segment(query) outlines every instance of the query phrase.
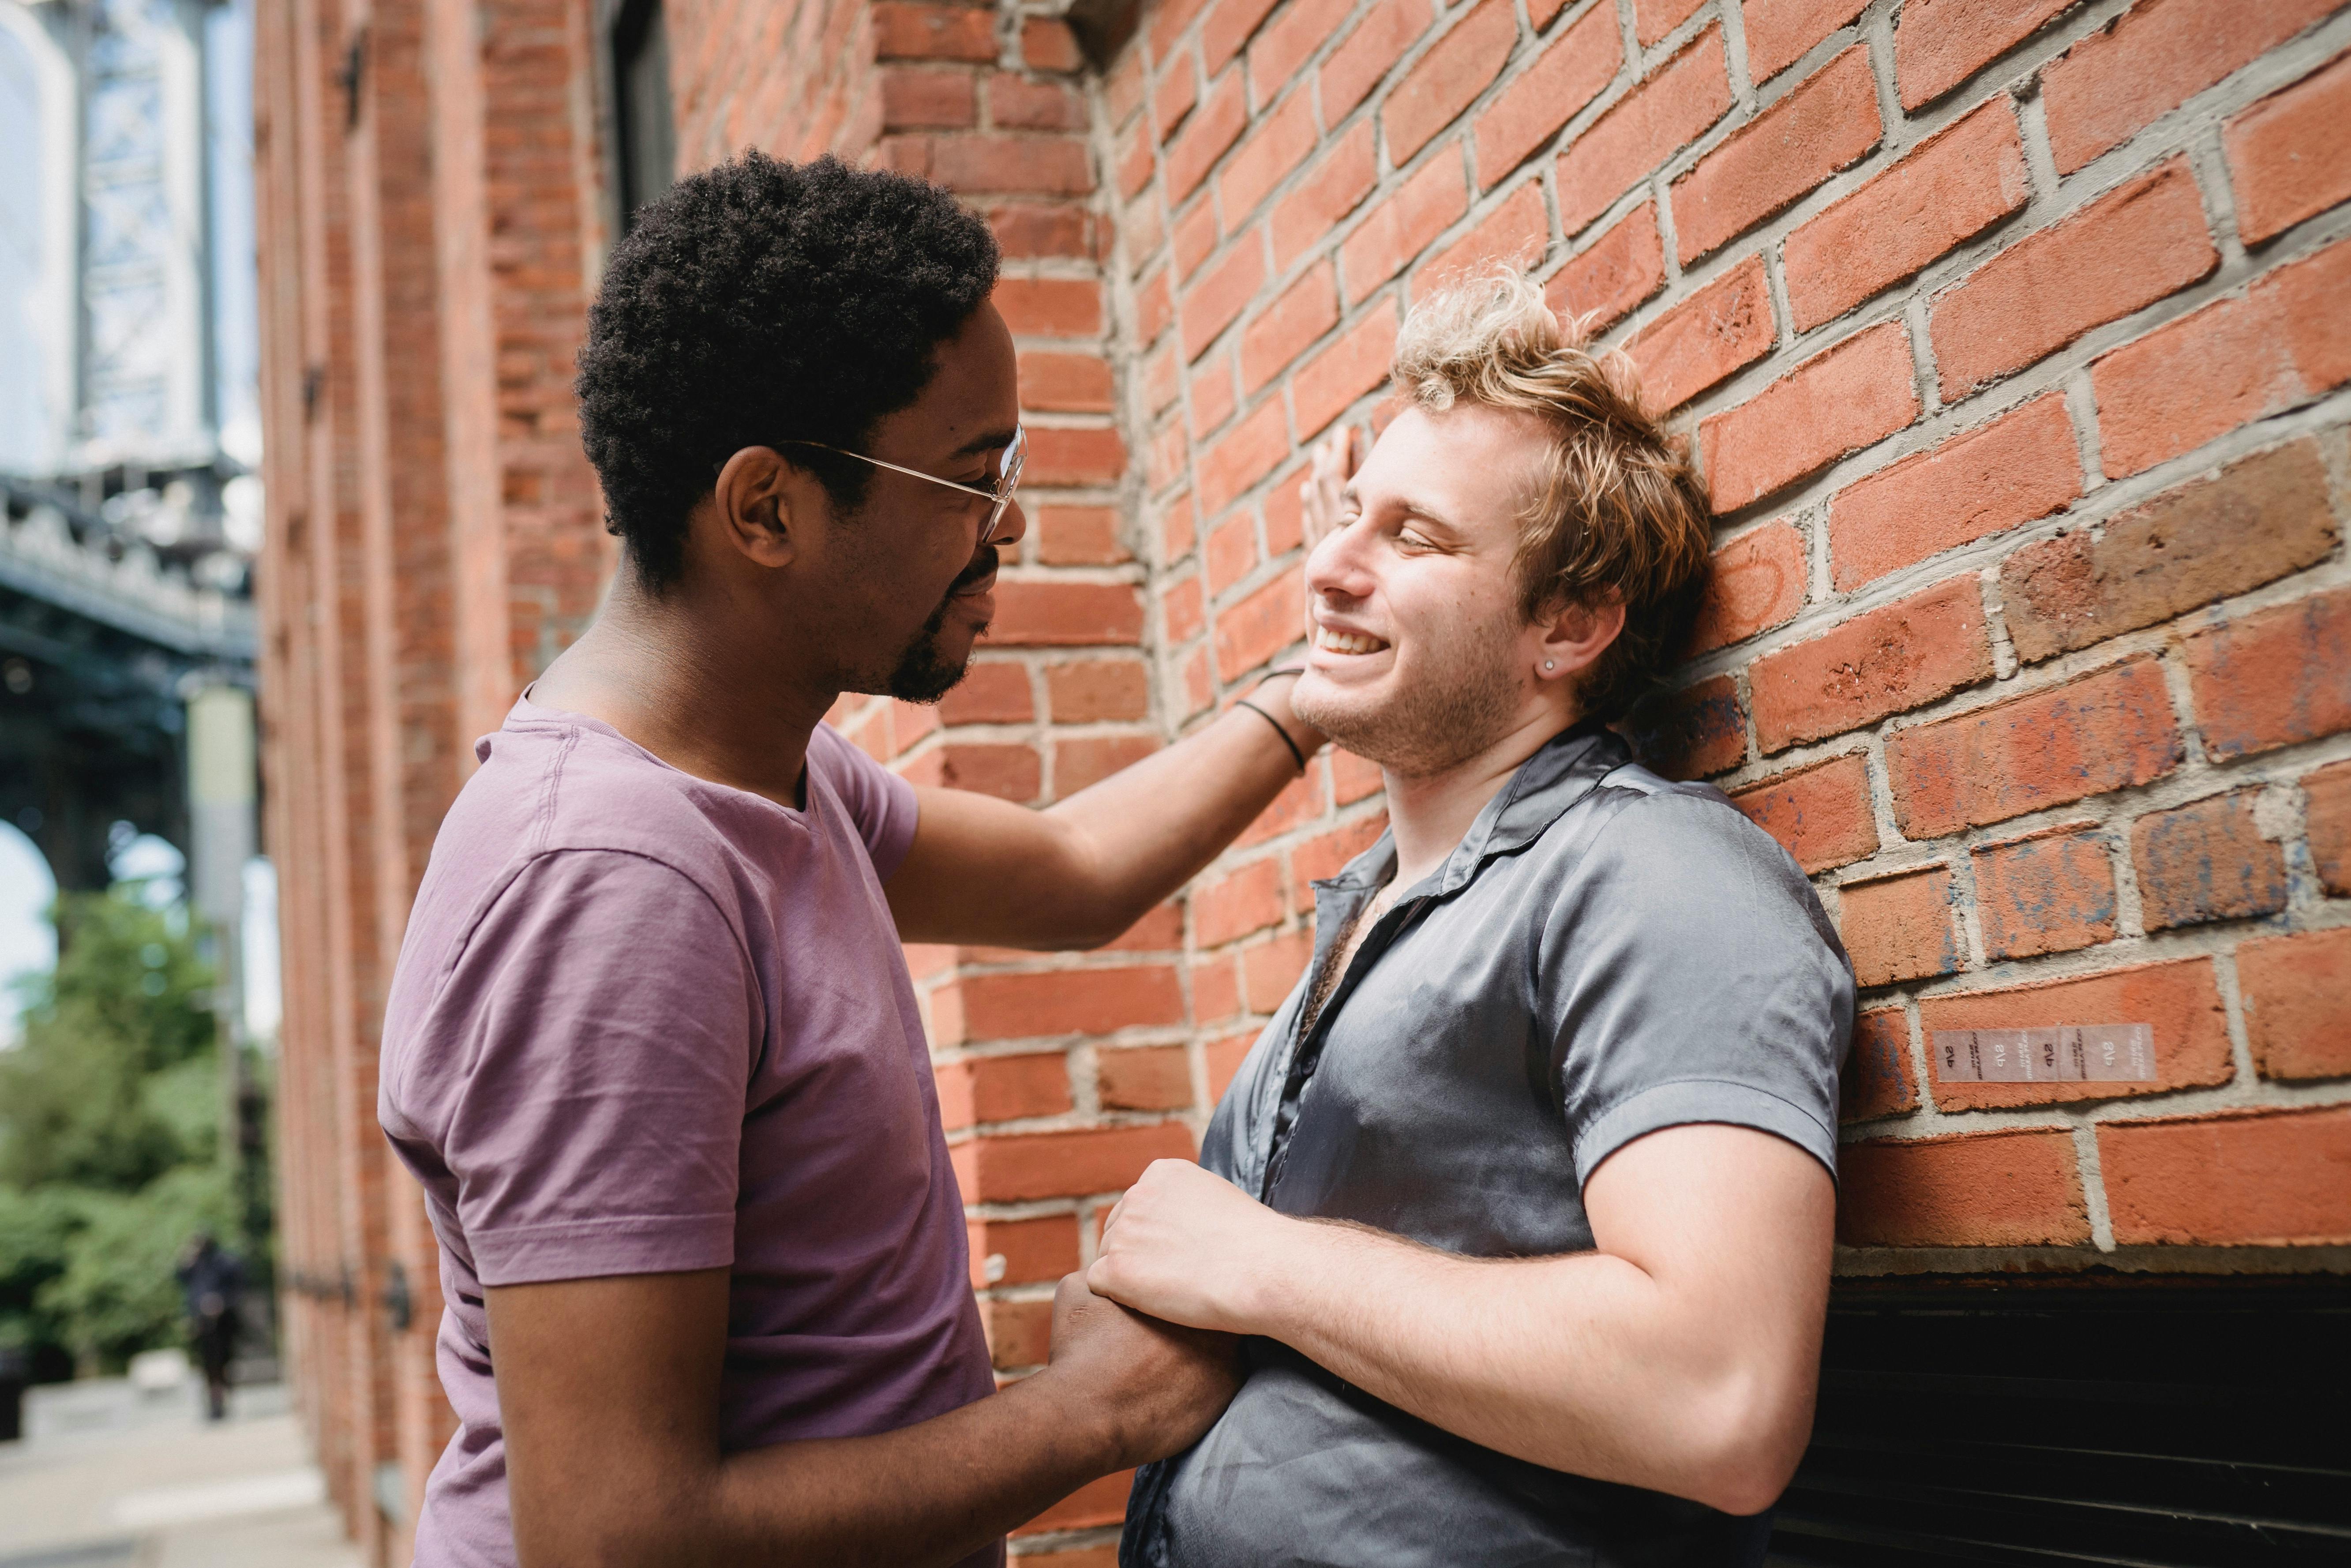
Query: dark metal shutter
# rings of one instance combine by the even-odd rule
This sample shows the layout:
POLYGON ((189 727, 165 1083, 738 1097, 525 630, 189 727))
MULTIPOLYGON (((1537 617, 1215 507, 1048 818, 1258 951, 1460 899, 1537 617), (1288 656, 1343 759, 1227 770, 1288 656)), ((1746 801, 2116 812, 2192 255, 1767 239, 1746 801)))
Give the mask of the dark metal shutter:
POLYGON ((1950 1564, 2105 1563, 2189 1568, 2351 1562, 2351 1280, 2152 1281, 2112 1276, 2070 1283, 1841 1282, 1831 1305, 1813 1442, 1779 1510, 1769 1563, 1779 1568, 1938 1568, 1950 1564))

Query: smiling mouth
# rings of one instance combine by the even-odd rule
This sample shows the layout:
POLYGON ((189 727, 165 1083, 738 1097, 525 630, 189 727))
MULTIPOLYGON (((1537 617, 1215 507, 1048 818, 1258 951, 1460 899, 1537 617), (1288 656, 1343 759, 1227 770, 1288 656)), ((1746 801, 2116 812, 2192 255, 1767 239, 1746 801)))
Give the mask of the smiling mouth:
POLYGON ((1343 655, 1365 655, 1386 650, 1391 645, 1384 641, 1364 633, 1341 631, 1325 626, 1317 626, 1314 644, 1319 651, 1343 655))

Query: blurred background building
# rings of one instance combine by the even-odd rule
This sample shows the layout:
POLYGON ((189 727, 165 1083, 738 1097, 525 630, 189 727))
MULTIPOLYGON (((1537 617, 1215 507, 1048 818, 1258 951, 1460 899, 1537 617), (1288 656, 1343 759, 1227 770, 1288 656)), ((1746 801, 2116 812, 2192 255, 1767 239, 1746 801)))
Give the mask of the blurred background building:
MULTIPOLYGON (((2253 1562, 2337 1548, 2349 1531, 2351 1336, 2351 16, 2331 0, 258 0, 252 52, 263 450, 256 471, 218 384, 226 342, 101 334, 85 300, 34 318, 77 346, 15 385, 30 501, 10 506, 10 549, 76 550, 238 620, 239 485, 264 481, 251 650, 260 670, 264 841, 284 873, 284 1048, 277 1070, 284 1344, 330 1488, 367 1562, 402 1563, 423 1481, 451 1426, 432 1374, 438 1280, 422 1207, 375 1129, 373 1061, 384 988, 438 819, 515 695, 592 616, 612 560, 568 390, 601 256, 636 204, 740 146, 880 161, 948 183, 996 227, 1031 434, 1027 536, 973 676, 937 709, 844 701, 842 730, 908 777, 1046 803, 1201 723, 1283 654, 1300 623, 1296 486, 1307 444, 1339 418, 1378 423, 1396 323, 1426 282, 1473 260, 1513 256, 1641 368, 1651 398, 1693 434, 1718 517, 1716 583, 1684 667, 1631 727, 1658 767, 1718 782, 1813 873, 1865 988, 1846 1096, 1838 1267, 1816 1443, 1780 1513, 1786 1563, 2253 1562), (2150 1077, 1985 1082, 1940 1054, 2095 1026, 2142 1026, 2150 1077), (131 409, 159 434, 135 463, 120 439, 131 409)), ((1330 755, 1186 894, 1100 954, 914 950, 996 1364, 1012 1377, 1043 1360, 1051 1281, 1087 1257, 1103 1209, 1150 1157, 1190 1153, 1215 1098, 1311 950, 1308 891, 1380 831, 1377 772, 1330 755)), ((193 125, 187 70, 236 12, 48 3, 12 10, 0 83, 44 128, 118 78, 193 125)), ((176 141, 178 162, 90 156, 6 210, 67 214, 0 266, 50 254, 57 230, 123 235, 119 287, 167 324, 218 267, 143 257, 139 235, 216 233, 229 198, 176 141), (143 178, 159 229, 97 214, 143 178)), ((1116 1477, 1035 1521, 1015 1548, 1061 1568, 1107 1564, 1124 1494, 1116 1477)), ((235 659, 64 605, 174 673, 154 734, 235 659)), ((52 865, 99 865, 68 791, 34 801, 52 865)), ((168 837, 180 802, 97 813, 168 837)))

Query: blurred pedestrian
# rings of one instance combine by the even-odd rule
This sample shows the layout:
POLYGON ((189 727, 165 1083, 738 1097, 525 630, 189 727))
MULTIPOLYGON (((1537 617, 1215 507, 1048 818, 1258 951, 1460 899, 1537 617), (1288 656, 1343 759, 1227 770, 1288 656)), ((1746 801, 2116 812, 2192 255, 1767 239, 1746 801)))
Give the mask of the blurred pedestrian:
POLYGON ((200 1230, 190 1238, 175 1273, 184 1293, 191 1333, 204 1374, 209 1420, 219 1421, 225 1416, 229 1366, 237 1334, 245 1271, 238 1256, 220 1247, 213 1234, 200 1230))

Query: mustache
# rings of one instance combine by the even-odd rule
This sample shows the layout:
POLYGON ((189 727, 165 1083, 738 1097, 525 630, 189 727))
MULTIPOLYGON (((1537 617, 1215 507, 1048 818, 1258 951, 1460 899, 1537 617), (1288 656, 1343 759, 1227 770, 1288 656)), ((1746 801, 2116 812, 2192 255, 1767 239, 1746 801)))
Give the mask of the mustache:
POLYGON ((987 577, 998 570, 999 559, 998 549, 992 545, 983 545, 975 555, 971 562, 949 587, 949 597, 962 591, 987 577))

